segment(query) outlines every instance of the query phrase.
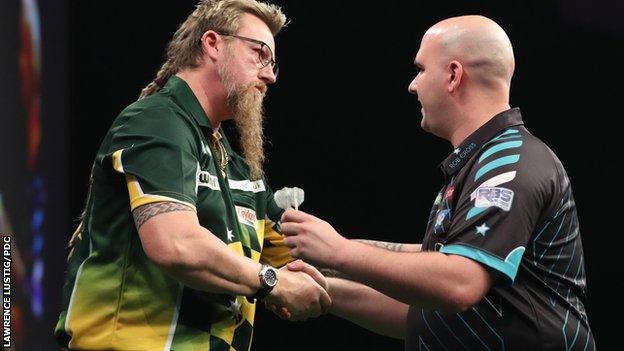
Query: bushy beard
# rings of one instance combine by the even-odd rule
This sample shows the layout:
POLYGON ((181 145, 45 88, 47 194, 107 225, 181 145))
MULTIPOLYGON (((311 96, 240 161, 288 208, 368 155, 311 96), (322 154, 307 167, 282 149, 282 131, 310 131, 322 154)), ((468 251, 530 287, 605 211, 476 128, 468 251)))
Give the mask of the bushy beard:
POLYGON ((263 163, 265 158, 264 151, 264 143, 263 122, 264 118, 263 101, 267 88, 266 84, 259 80, 246 85, 236 85, 233 80, 226 66, 225 65, 217 67, 222 82, 225 88, 227 95, 228 104, 232 112, 232 116, 239 136, 239 141, 242 155, 250 169, 251 177, 253 180, 260 179, 263 174, 263 163))

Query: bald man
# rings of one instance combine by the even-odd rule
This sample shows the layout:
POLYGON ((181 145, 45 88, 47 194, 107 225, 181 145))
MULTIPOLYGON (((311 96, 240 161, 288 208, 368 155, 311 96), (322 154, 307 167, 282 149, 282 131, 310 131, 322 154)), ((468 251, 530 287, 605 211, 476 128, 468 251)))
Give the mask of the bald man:
MULTIPOLYGON (((552 151, 524 127, 520 110, 509 106, 510 85, 514 69, 514 57, 511 43, 503 29, 493 21, 481 16, 464 16, 446 19, 432 26, 424 35, 415 60, 418 73, 409 86, 409 92, 416 95, 422 106, 422 128, 449 141, 454 149, 440 165, 446 182, 434 202, 422 244, 410 245, 349 240, 337 233, 329 223, 301 211, 286 211, 282 217, 282 227, 291 255, 346 274, 351 280, 329 278, 329 290, 333 303, 331 312, 381 334, 405 339, 405 350, 591 350, 596 348, 585 310, 586 288, 583 252, 575 204, 568 178, 561 163, 552 151)), ((307 270, 300 262, 289 265, 290 270, 307 270)))

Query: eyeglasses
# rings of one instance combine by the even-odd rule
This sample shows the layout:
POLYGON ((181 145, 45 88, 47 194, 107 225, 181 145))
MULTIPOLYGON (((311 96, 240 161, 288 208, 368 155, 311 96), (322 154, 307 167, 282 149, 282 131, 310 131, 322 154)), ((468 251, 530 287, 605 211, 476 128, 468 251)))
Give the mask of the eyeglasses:
POLYGON ((277 63, 273 58, 273 54, 271 48, 267 44, 262 41, 238 35, 225 32, 216 32, 223 36, 229 36, 260 45, 260 48, 255 50, 258 52, 259 62, 262 69, 268 65, 272 66, 271 67, 274 75, 276 78, 279 72, 279 67, 277 63))

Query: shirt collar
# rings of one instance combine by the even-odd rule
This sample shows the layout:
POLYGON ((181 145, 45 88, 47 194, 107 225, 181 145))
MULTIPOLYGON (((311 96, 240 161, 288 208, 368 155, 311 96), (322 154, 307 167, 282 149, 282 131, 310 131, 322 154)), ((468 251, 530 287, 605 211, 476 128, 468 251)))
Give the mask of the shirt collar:
POLYGON ((452 176, 458 172, 466 163, 481 147, 495 136, 501 131, 510 127, 524 124, 522 118, 519 108, 512 108, 496 115, 465 139, 439 166, 443 173, 448 177, 452 176))
POLYGON ((168 92, 178 102, 180 107, 186 112, 190 114, 201 127, 212 128, 210 121, 193 92, 185 81, 173 74, 168 80, 162 90, 164 92, 168 92))

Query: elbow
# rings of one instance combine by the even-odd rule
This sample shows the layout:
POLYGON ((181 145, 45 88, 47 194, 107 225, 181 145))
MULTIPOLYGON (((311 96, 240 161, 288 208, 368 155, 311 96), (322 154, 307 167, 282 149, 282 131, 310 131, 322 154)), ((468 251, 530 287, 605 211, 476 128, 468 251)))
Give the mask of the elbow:
POLYGON ((143 250, 150 261, 160 268, 167 271, 175 270, 185 265, 183 260, 185 256, 183 252, 184 251, 182 246, 174 240, 150 240, 146 241, 142 241, 143 250))
POLYGON ((486 294, 487 290, 477 287, 470 285, 464 286, 457 286, 452 293, 448 302, 448 312, 457 313, 465 312, 481 301, 486 294))

